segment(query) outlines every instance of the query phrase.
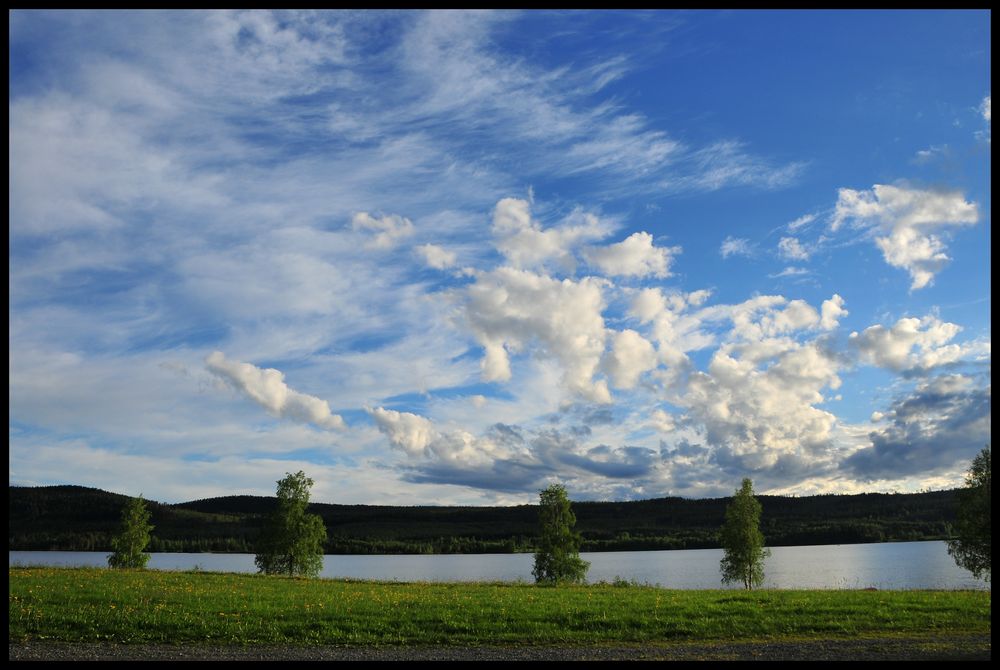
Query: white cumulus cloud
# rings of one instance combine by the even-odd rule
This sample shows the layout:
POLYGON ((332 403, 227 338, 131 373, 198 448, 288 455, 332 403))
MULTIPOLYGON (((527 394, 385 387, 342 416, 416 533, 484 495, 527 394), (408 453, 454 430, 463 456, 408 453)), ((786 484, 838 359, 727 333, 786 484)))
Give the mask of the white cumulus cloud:
POLYGON ((836 361, 814 344, 801 346, 788 342, 773 363, 763 367, 751 357, 741 357, 735 349, 723 347, 714 354, 707 372, 693 372, 686 388, 671 401, 688 410, 688 417, 703 426, 706 442, 715 448, 718 462, 725 467, 753 470, 796 467, 817 458, 831 438, 836 419, 835 415, 814 406, 824 400, 822 389, 840 387, 836 361))
POLYGON ((871 191, 840 189, 831 228, 837 231, 846 221, 860 227, 875 226, 880 234, 876 234, 875 241, 888 264, 908 271, 912 278, 911 290, 920 289, 930 284, 933 279, 950 261, 944 240, 934 232, 950 226, 972 225, 978 221, 979 215, 976 203, 966 201, 961 193, 912 189, 887 185, 875 185, 871 191))
POLYGON ((636 232, 621 242, 603 247, 593 247, 586 251, 585 255, 589 263, 597 267, 607 276, 641 277, 650 276, 665 278, 671 276, 669 271, 673 254, 680 253, 681 247, 654 247, 652 235, 646 232, 636 232))
POLYGON ((657 354, 652 344, 635 331, 627 329, 612 336, 612 346, 604 360, 603 366, 615 388, 629 389, 634 387, 643 373, 653 369, 657 366, 657 354))
POLYGON ((387 435, 392 444, 401 448, 410 456, 416 456, 424 454, 431 442, 439 437, 439 433, 434 427, 431 421, 423 417, 412 413, 395 411, 379 407, 368 411, 381 432, 387 435))
POLYGON ((341 416, 332 414, 328 403, 316 397, 298 392, 287 386, 284 381, 284 374, 274 368, 262 369, 251 364, 227 359, 222 352, 215 351, 206 358, 206 365, 208 370, 234 388, 243 393, 276 416, 307 422, 326 429, 341 429, 346 426, 341 416))
POLYGON ((467 289, 466 317, 477 339, 484 348, 483 378, 489 382, 510 379, 509 351, 516 352, 537 345, 545 354, 558 360, 563 367, 565 388, 571 393, 596 402, 610 402, 610 395, 603 380, 594 380, 605 346, 605 330, 602 312, 604 305, 601 280, 590 277, 578 281, 554 279, 548 276, 509 267, 501 267, 491 272, 479 274, 475 283, 467 289))
POLYGON ((975 341, 963 344, 948 344, 962 329, 957 324, 944 322, 933 315, 920 318, 908 317, 900 319, 889 328, 879 324, 866 328, 862 333, 852 332, 849 341, 858 351, 863 361, 898 372, 921 368, 925 369, 959 361, 969 357, 989 357, 990 343, 986 341, 975 341))
POLYGON ((541 225, 531 217, 530 202, 516 198, 504 198, 498 202, 494 210, 492 231, 495 237, 495 246, 507 259, 511 267, 527 269, 539 269, 554 261, 563 269, 572 270, 575 266, 573 252, 578 246, 587 242, 604 239, 611 231, 611 227, 592 214, 576 212, 560 227, 543 229, 541 225))
POLYGON ((820 328, 824 330, 832 330, 838 326, 840 318, 849 314, 847 310, 843 308, 845 301, 840 295, 834 294, 829 300, 825 300, 821 306, 821 315, 820 328))

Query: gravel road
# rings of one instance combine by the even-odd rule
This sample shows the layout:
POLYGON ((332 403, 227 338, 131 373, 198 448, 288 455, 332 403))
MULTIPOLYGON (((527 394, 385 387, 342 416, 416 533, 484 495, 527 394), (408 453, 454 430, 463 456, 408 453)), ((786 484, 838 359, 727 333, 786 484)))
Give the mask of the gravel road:
POLYGON ((256 661, 285 660, 376 661, 476 661, 491 660, 514 661, 561 660, 806 660, 810 661, 843 660, 861 661, 874 660, 991 660, 991 635, 976 635, 960 637, 936 638, 830 640, 793 642, 688 643, 613 647, 546 646, 494 647, 351 647, 329 646, 301 647, 277 646, 227 646, 93 643, 79 644, 31 642, 9 644, 9 660, 65 661, 222 660, 256 661))

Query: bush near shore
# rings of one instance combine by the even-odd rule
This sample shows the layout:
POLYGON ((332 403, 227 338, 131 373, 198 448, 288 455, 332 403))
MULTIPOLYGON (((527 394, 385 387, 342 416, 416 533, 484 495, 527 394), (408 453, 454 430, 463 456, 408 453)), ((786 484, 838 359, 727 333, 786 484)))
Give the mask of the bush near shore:
POLYGON ((597 644, 740 640, 822 639, 850 637, 947 636, 991 633, 991 593, 983 591, 675 590, 621 583, 548 588, 522 583, 405 583, 288 578, 228 573, 145 571, 117 571, 89 568, 9 568, 9 642, 42 641, 78 642, 374 645, 597 644))

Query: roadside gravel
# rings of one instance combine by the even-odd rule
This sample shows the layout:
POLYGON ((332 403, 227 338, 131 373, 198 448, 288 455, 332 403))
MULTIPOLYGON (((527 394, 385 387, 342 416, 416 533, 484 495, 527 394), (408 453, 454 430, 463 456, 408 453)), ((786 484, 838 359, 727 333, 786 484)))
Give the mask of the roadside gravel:
POLYGON ((991 635, 941 638, 870 639, 736 643, 688 643, 613 647, 545 646, 496 647, 492 646, 454 647, 229 646, 95 643, 9 643, 9 660, 62 661, 226 660, 247 661, 323 660, 334 661, 503 661, 600 660, 604 661, 651 660, 801 660, 813 661, 840 660, 865 661, 956 660, 991 660, 991 635))

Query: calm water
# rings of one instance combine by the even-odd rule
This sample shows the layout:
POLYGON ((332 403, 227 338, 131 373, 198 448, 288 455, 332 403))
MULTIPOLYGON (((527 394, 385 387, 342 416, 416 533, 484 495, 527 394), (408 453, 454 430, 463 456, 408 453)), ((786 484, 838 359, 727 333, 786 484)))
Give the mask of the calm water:
MULTIPOLYGON (((765 564, 765 588, 857 589, 871 587, 882 589, 987 589, 988 585, 958 567, 949 555, 944 542, 904 542, 871 544, 777 547, 765 564)), ((331 555, 325 557, 322 576, 404 581, 533 581, 531 573, 533 558, 532 554, 478 554, 474 555, 404 555, 382 556, 331 555)), ((721 588, 719 566, 722 549, 583 553, 582 558, 591 562, 588 582, 611 581, 618 578, 680 589, 721 588)), ((164 570, 188 570, 197 568, 208 571, 256 572, 253 554, 153 553, 147 567, 164 570)), ((98 552, 24 552, 10 551, 8 565, 106 566, 107 553, 98 552)))

